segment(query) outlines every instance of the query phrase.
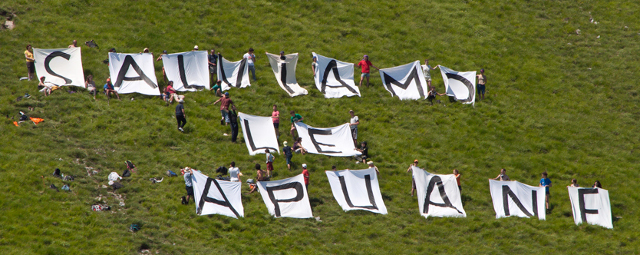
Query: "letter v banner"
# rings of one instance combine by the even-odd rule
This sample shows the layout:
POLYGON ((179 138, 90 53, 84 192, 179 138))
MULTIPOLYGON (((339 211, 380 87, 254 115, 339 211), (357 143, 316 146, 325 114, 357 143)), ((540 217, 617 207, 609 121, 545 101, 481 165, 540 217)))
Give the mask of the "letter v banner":
POLYGON ((427 84, 424 78, 423 72, 419 61, 415 61, 415 62, 396 67, 381 69, 379 71, 383 85, 387 91, 391 92, 391 96, 397 96, 401 100, 410 99, 415 100, 427 97, 426 96, 428 91, 427 84))
POLYGON ((130 54, 114 53, 110 52, 109 55, 109 68, 111 80, 115 89, 119 94, 138 93, 146 95, 157 96, 161 94, 157 83, 154 66, 153 55, 149 53, 130 54))
POLYGON ((420 214, 426 218, 431 216, 436 217, 466 217, 466 213, 462 204, 460 190, 454 175, 440 175, 432 174, 418 167, 412 167, 412 172, 416 187, 419 206, 420 214))
POLYGON ((199 215, 219 214, 235 218, 244 217, 244 211, 241 196, 241 183, 219 180, 211 178, 197 171, 193 171, 192 180, 195 195, 196 213, 199 215))
POLYGON ((382 198, 376 172, 374 168, 359 170, 325 171, 327 176, 335 199, 344 211, 357 210, 363 210, 381 214, 387 214, 387 210, 382 198))
POLYGON ((84 77, 81 56, 81 47, 76 48, 58 49, 40 49, 34 48, 35 67, 38 77, 43 77, 44 75, 46 81, 59 86, 75 86, 84 87, 84 77))
POLYGON ((300 218, 309 218, 313 217, 311 208, 306 188, 303 175, 299 173, 299 175, 286 179, 275 181, 262 181, 257 183, 259 191, 270 214, 277 218, 283 217, 300 218))

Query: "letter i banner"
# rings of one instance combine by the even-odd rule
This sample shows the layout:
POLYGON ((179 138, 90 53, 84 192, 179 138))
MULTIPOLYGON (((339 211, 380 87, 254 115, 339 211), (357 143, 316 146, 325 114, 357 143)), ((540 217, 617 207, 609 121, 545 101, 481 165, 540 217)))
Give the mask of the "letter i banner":
POLYGON ((208 65, 208 56, 206 51, 191 51, 187 52, 170 54, 163 54, 162 59, 167 79, 174 82, 173 86, 176 91, 194 91, 206 89, 209 89, 210 80, 208 65))
POLYGON ((277 218, 285 217, 296 218, 312 218, 313 216, 306 188, 303 175, 301 174, 294 177, 276 181, 262 181, 257 183, 259 191, 270 214, 277 218))
POLYGON ((398 98, 402 100, 409 99, 415 100, 425 98, 428 92, 427 83, 424 78, 424 75, 419 61, 415 61, 415 62, 400 66, 390 68, 380 69, 379 71, 383 85, 387 91, 391 92, 391 96, 398 96, 398 98))
POLYGON ((359 170, 325 171, 327 176, 335 199, 344 211, 357 210, 363 210, 381 214, 387 214, 387 210, 382 198, 376 173, 374 168, 359 170))
POLYGON ((431 216, 436 217, 467 217, 461 201, 461 194, 454 175, 440 175, 432 174, 418 167, 412 167, 413 180, 415 181, 419 206, 420 214, 426 218, 431 216))
POLYGON ((77 47, 78 48, 58 49, 40 49, 34 48, 35 69, 38 77, 45 77, 45 81, 49 82, 58 86, 75 86, 84 87, 84 77, 81 56, 81 48, 77 47))
POLYGON ((297 82, 295 74, 298 58, 298 53, 296 53, 285 55, 285 59, 283 61, 280 57, 280 55, 271 54, 267 52, 266 54, 277 81, 281 88, 288 93, 289 96, 293 97, 301 95, 307 95, 308 91, 300 86, 297 82))
POLYGON ((602 226, 606 228, 613 229, 611 209, 608 191, 600 188, 588 188, 568 187, 568 190, 571 202, 574 219, 576 225, 583 223, 587 223, 602 226))
POLYGON ((197 171, 192 171, 192 181, 194 190, 196 209, 196 213, 199 215, 219 214, 235 218, 244 217, 244 210, 241 197, 241 183, 214 179, 207 176, 197 171))
POLYGON ((536 217, 541 220, 546 220, 545 197, 545 187, 530 186, 516 181, 503 181, 489 180, 490 184, 490 191, 493 202, 493 206, 496 213, 496 218, 515 216, 528 218, 531 217, 536 217))

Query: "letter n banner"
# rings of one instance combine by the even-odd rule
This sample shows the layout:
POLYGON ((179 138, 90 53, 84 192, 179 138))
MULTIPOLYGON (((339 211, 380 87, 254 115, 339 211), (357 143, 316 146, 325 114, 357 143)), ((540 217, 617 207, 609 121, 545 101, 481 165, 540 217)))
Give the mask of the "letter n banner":
POLYGON ((590 224, 603 226, 603 227, 611 229, 613 228, 610 203, 608 191, 600 188, 586 188, 568 187, 568 191, 570 197, 575 224, 578 225, 585 222, 590 224))
POLYGON ((277 218, 283 217, 300 218, 309 218, 313 217, 311 208, 305 184, 303 175, 301 174, 294 177, 276 181, 262 181, 257 183, 259 191, 270 214, 277 218))
POLYGON ((194 190, 196 209, 196 213, 200 215, 219 214, 235 218, 244 217, 244 211, 241 196, 241 183, 213 179, 197 171, 193 171, 192 180, 194 190))
POLYGON ((496 218, 515 216, 522 217, 537 217, 541 220, 545 220, 546 216, 545 203, 545 188, 531 186, 515 181, 503 181, 489 180, 490 184, 490 191, 493 202, 493 206, 496 213, 496 218))

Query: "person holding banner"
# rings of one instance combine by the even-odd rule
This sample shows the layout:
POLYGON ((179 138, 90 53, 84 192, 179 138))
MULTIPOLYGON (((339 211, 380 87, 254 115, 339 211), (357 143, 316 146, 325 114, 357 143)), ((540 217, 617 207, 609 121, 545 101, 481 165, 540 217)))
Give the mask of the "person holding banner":
POLYGON ((97 91, 95 83, 93 80, 93 75, 89 75, 88 74, 87 79, 85 82, 85 87, 89 92, 89 93, 93 95, 93 99, 96 100, 96 97, 97 91))
POLYGON ((510 179, 506 174, 506 169, 502 168, 500 174, 495 178, 494 179, 494 180, 505 181, 511 181, 510 179))
POLYGON ((541 174, 542 176, 539 186, 541 187, 545 187, 545 195, 546 209, 549 210, 549 197, 550 193, 549 188, 551 187, 552 183, 548 177, 547 178, 548 175, 546 171, 541 174))
POLYGON ((247 60, 248 68, 249 71, 251 71, 253 78, 254 81, 257 80, 255 73, 255 63, 254 65, 255 59, 254 50, 253 48, 249 48, 248 52, 243 55, 243 58, 247 60))
POLYGON ((375 169, 377 175, 379 175, 379 168, 378 170, 377 166, 375 166, 373 161, 368 161, 367 163, 370 169, 371 168, 375 169))
MULTIPOLYGON (((415 180, 412 175, 412 181, 411 196, 413 197, 416 189, 416 185, 415 180)), ((407 171, 408 173, 412 171, 412 167, 417 167, 418 163, 418 159, 416 159, 412 162, 414 163, 410 165, 407 171)))
POLYGON ((458 170, 457 169, 453 169, 453 175, 455 176, 456 180, 458 186, 460 191, 461 191, 460 176, 460 174, 458 170))
MULTIPOLYGON (((216 64, 218 59, 218 55, 216 54, 215 53, 215 49, 211 49, 210 52, 210 54, 208 56, 208 65, 210 73, 210 80, 213 81, 214 81, 214 75, 216 72, 216 64)), ((214 91, 215 93, 215 90, 214 91)))
POLYGON ((290 110, 291 120, 291 127, 290 134, 293 138, 294 136, 294 130, 296 130, 295 123, 299 122, 303 122, 303 118, 304 119, 301 115, 294 113, 296 112, 292 110, 291 112, 290 110))
POLYGON ((26 46, 26 49, 24 53, 26 60, 26 64, 28 71, 28 80, 30 81, 33 79, 35 71, 35 67, 34 62, 35 61, 32 47, 30 44, 26 46))
POLYGON ((317 57, 315 56, 313 56, 312 59, 312 70, 314 78, 315 78, 316 74, 316 70, 318 65, 317 61, 317 57))
POLYGON ((183 204, 188 205, 190 198, 193 197, 195 203, 195 198, 194 194, 192 178, 193 171, 192 169, 188 167, 184 169, 186 170, 184 174, 185 188, 187 192, 186 200, 184 196, 183 199, 183 204))
POLYGON ((593 186, 591 187, 594 188, 602 188, 602 186, 600 182, 598 181, 600 180, 596 180, 593 186))
MULTIPOLYGON (((160 54, 156 60, 156 62, 161 61, 162 61, 162 56, 167 54, 167 50, 163 50, 162 54, 160 54)), ((164 66, 163 64, 162 70, 163 74, 163 78, 165 82, 168 82, 168 78, 167 78, 164 66)))
POLYGON ((580 187, 577 182, 577 179, 572 179, 571 181, 571 185, 567 187, 580 187))
POLYGON ((110 94, 115 94, 119 101, 120 100, 119 95, 115 90, 110 78, 107 78, 106 82, 103 88, 108 99, 110 99, 110 94))
POLYGON ((354 144, 354 146, 357 146, 357 137, 358 131, 359 119, 357 115, 356 117, 353 110, 349 110, 349 113, 351 116, 349 125, 351 130, 352 135, 354 144))
POLYGON ((476 75, 478 80, 477 84, 477 88, 478 94, 481 98, 481 100, 484 100, 486 80, 486 76, 484 73, 484 69, 480 69, 480 74, 476 75))
POLYGON ((431 80, 430 71, 433 70, 434 70, 440 66, 438 65, 435 67, 431 67, 429 64, 429 60, 427 59, 425 59, 425 65, 421 65, 423 72, 425 80, 427 83, 427 87, 431 87, 431 80))
POLYGON ((369 87, 370 69, 370 67, 374 67, 378 70, 380 69, 378 68, 372 64, 369 60, 368 55, 364 55, 362 60, 356 65, 361 68, 361 78, 358 86, 360 87, 362 84, 363 79, 366 77, 366 83, 367 87, 369 87))
POLYGON ((78 47, 77 44, 77 40, 73 40, 72 44, 67 47, 70 48, 74 48, 78 47))

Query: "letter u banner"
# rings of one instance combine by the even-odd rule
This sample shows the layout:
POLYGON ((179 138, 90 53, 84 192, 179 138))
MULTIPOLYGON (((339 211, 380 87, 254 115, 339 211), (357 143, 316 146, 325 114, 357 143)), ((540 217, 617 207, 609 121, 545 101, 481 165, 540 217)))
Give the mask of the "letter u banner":
POLYGON ((426 218, 430 216, 441 217, 466 217, 466 213, 462 205, 460 192, 454 175, 438 175, 429 173, 422 169, 417 167, 412 167, 413 176, 416 186, 419 204, 420 214, 426 218))
POLYGON ((376 173, 374 168, 359 170, 325 171, 327 176, 335 199, 344 211, 357 210, 364 210, 376 213, 387 214, 387 210, 382 198, 376 173))

